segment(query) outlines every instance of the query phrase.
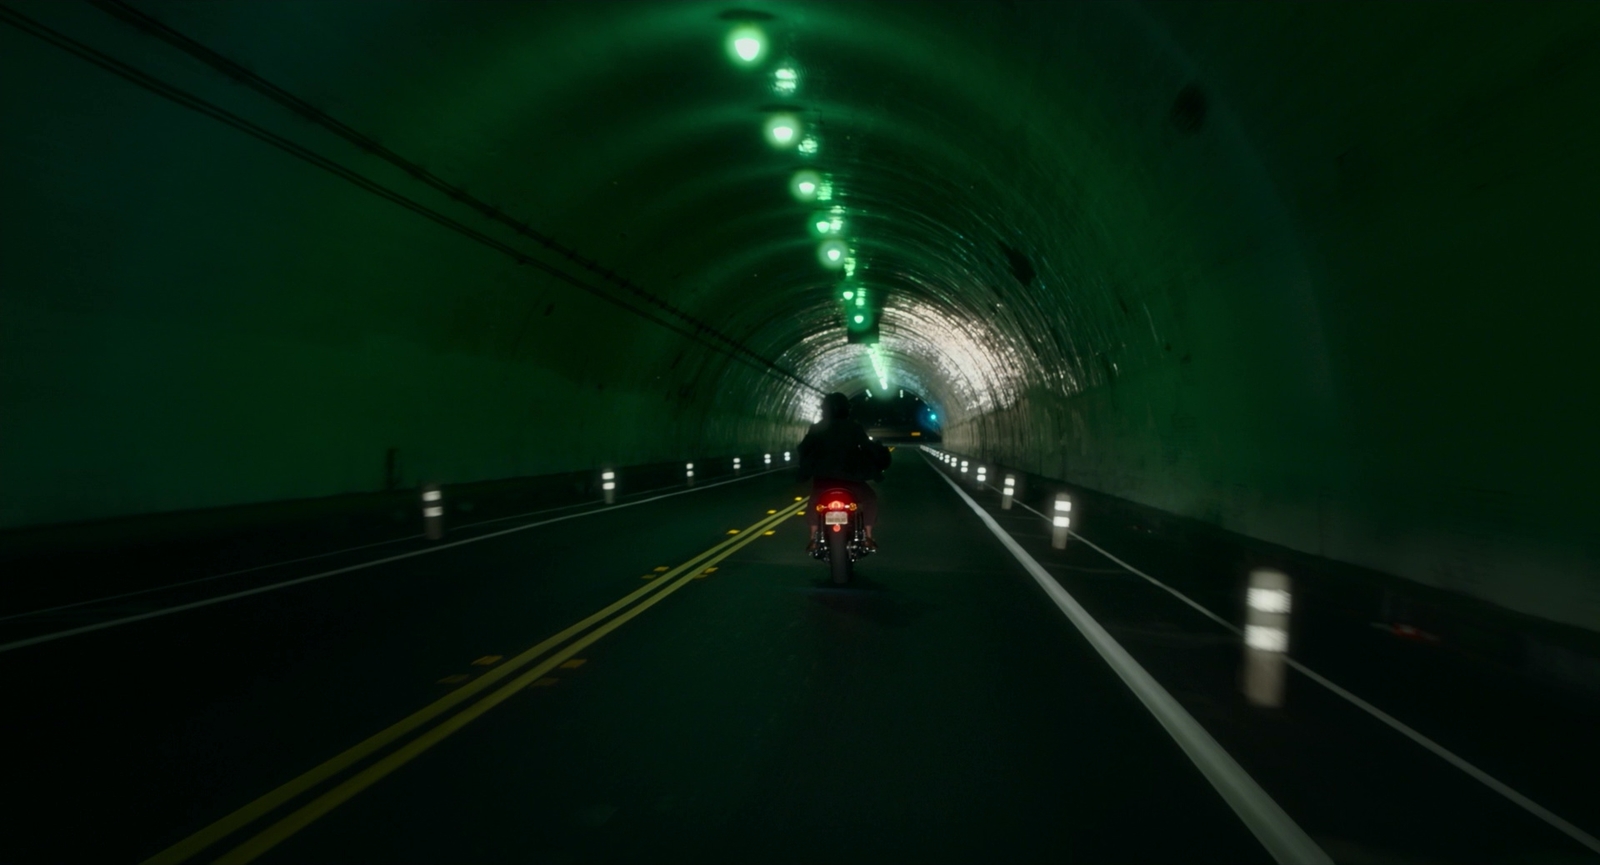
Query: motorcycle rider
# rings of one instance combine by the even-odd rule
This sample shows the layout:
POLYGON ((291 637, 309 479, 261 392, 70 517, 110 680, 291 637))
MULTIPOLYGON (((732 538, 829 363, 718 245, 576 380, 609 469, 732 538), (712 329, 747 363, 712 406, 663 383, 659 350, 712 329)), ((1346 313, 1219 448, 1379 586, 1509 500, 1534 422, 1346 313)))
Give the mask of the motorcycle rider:
POLYGON ((811 506, 807 510, 811 530, 808 551, 815 552, 817 529, 821 518, 816 508, 817 497, 829 489, 843 488, 849 491, 860 507, 866 542, 871 549, 877 549, 873 534, 877 513, 877 496, 867 481, 880 480, 890 461, 889 449, 869 438, 860 423, 850 418, 849 399, 841 392, 826 394, 822 403, 822 420, 811 426, 798 448, 798 480, 814 482, 811 506))

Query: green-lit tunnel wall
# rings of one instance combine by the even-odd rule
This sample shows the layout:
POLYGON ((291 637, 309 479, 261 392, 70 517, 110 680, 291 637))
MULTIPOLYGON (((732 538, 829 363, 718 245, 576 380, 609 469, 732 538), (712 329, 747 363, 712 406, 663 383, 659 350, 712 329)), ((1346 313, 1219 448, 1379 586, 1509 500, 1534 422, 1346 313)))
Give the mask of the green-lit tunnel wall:
POLYGON ((141 3, 135 7, 465 192, 454 196, 225 73, 114 4, 9 3, 37 26, 0 26, 2 210, 0 524, 12 527, 380 489, 393 448, 405 480, 465 481, 782 448, 799 438, 822 390, 906 387, 940 408, 949 446, 1326 557, 1357 563, 1559 621, 1600 628, 1600 545, 1596 531, 1596 229, 1600 7, 1592 4, 678 3, 141 3), (291 143, 277 146, 85 59, 98 51, 291 143), (422 212, 289 152, 297 146, 408 200, 422 212), (755 25, 762 53, 748 64, 729 51, 730 31, 755 25), (838 269, 819 258, 818 216, 844 245, 838 269), (857 309, 880 336, 876 348, 844 338, 857 309), (795 135, 775 148, 763 131, 787 115, 795 135), (817 184, 796 199, 797 171, 817 184))

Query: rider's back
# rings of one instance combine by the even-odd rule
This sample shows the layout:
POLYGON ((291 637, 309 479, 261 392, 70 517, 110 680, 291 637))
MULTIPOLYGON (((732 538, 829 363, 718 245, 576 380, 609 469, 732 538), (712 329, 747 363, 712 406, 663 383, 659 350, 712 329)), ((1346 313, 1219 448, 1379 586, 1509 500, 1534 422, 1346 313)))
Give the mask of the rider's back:
POLYGON ((823 478, 862 482, 879 478, 888 461, 888 449, 870 439, 861 424, 849 418, 831 418, 813 425, 799 446, 799 479, 823 478))

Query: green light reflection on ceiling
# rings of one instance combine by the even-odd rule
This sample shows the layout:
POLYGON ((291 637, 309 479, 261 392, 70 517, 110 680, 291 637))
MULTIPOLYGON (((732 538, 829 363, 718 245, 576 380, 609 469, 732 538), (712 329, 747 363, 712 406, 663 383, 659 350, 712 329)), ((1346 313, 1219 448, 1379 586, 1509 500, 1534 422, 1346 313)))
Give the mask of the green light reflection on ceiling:
POLYGON ((786 66, 775 70, 773 88, 775 93, 786 96, 796 94, 798 87, 798 72, 792 66, 786 66))

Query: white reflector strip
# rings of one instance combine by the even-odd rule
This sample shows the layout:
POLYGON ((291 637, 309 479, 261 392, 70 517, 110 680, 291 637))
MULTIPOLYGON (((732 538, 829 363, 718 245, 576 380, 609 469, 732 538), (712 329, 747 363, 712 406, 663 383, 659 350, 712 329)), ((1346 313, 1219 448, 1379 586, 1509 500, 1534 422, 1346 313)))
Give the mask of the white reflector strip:
POLYGON ((1267 626, 1247 625, 1245 629, 1245 643, 1250 648, 1264 651, 1277 652, 1286 652, 1288 644, 1287 632, 1280 628, 1267 626))
POLYGON ((1283 589, 1248 588, 1247 603, 1254 610, 1270 613, 1289 613, 1291 609, 1291 595, 1283 589))

